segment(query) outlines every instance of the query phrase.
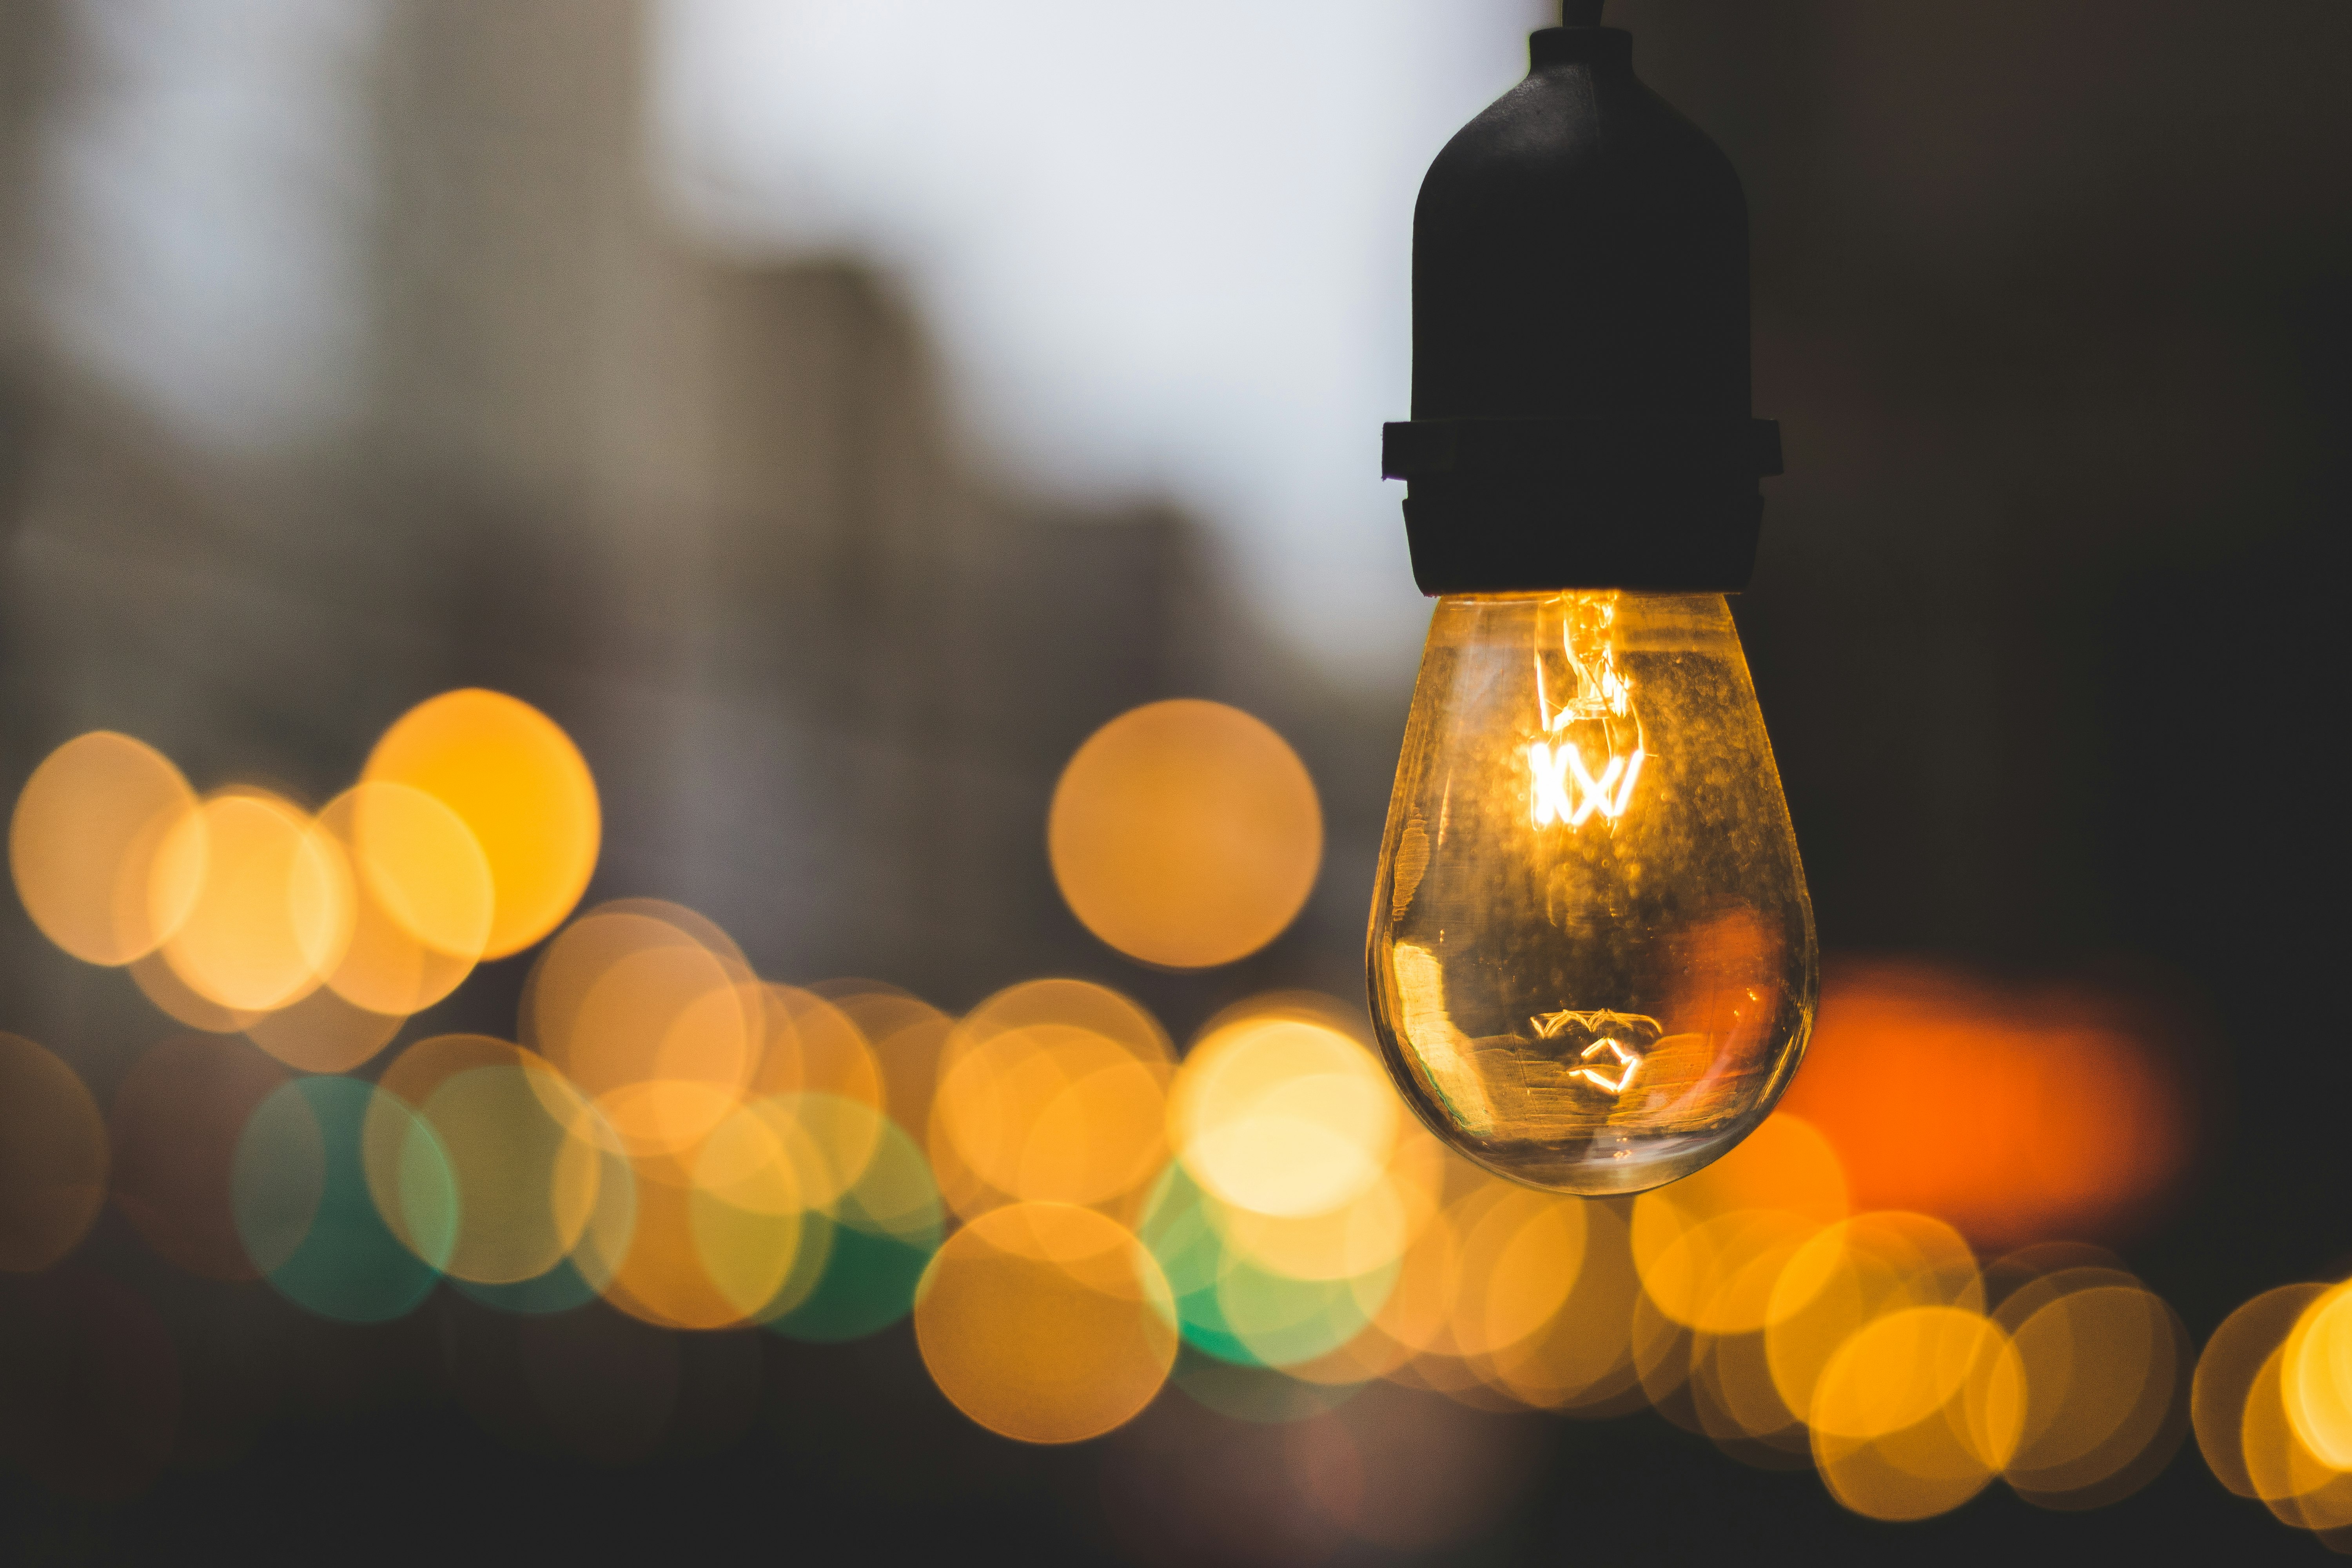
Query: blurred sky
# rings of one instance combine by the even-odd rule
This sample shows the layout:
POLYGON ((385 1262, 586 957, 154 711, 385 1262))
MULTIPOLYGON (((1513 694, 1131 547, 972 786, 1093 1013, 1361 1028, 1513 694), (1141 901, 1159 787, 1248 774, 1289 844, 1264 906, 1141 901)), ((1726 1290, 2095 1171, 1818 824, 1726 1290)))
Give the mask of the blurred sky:
MULTIPOLYGON (((1421 174, 1452 131, 1525 73, 1525 34, 1553 18, 1541 0, 1221 0, 1172 7, 1124 0, 663 0, 651 10, 650 163, 667 213, 700 240, 756 256, 854 255, 898 278, 938 338, 961 426, 976 454, 1022 488, 1087 505, 1143 496, 1172 500, 1214 527, 1251 602, 1291 640, 1350 683, 1409 679, 1427 611, 1411 583, 1396 486, 1378 479, 1379 425, 1408 413, 1410 216, 1421 174)), ((201 447, 263 454, 334 437, 362 396, 370 179, 368 69, 383 0, 87 0, 68 11, 81 79, 48 146, 44 302, 67 345, 201 447)))
POLYGON ((735 247, 788 254, 848 252, 874 258, 902 279, 939 334, 966 431, 1021 483, 1090 501, 1140 490, 1171 497, 1217 526, 1255 603, 1295 639, 1344 674, 1384 679, 1416 658, 1427 609, 1412 586, 1396 487, 1378 479, 1380 423, 1408 413, 1410 216, 1421 174, 1450 133, 1525 73, 1525 35, 1553 9, 1528 0, 1215 0, 1175 6, 1129 0, 1007 0, 983 6, 924 0, 667 0, 658 15, 656 136, 675 201, 693 228, 735 247))
POLYGON ((226 453, 278 451, 336 433, 354 415, 361 390, 354 360, 363 346, 368 121, 364 71, 383 13, 379 0, 87 0, 66 10, 76 78, 58 99, 61 115, 43 146, 45 221, 38 225, 40 300, 67 351, 135 394, 184 438, 226 453))

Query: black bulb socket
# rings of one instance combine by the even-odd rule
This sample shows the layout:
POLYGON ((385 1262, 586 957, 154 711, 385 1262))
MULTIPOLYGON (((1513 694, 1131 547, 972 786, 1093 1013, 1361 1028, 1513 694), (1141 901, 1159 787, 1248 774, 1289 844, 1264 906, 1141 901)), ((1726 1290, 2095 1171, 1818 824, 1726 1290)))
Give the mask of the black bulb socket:
POLYGON ((1752 418, 1748 214, 1731 163, 1707 136, 1634 78, 1629 33, 1589 25, 1535 32, 1528 77, 1461 130, 1433 161, 1420 191, 1414 222, 1412 419, 1385 426, 1383 474, 1409 481, 1404 510, 1417 584, 1428 595, 1602 587, 1677 592, 1738 591, 1752 575, 1763 505, 1759 479, 1781 471, 1778 425, 1752 418))

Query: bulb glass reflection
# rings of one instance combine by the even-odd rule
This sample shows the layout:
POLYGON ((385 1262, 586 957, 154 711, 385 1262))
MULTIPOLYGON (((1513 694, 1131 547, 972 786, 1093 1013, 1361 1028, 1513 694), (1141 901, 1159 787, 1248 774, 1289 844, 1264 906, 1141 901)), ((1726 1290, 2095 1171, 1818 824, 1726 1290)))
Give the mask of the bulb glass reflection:
POLYGON ((1818 961, 1808 895, 1771 751, 1735 628, 1723 596, 1582 592, 1443 597, 1433 617, 1383 838, 1367 956, 1374 1017, 1389 1065, 1407 1100, 1434 1131, 1477 1162, 1522 1182, 1587 1194, 1643 1191, 1685 1175, 1728 1150, 1764 1119, 1797 1066, 1814 1015, 1818 961))

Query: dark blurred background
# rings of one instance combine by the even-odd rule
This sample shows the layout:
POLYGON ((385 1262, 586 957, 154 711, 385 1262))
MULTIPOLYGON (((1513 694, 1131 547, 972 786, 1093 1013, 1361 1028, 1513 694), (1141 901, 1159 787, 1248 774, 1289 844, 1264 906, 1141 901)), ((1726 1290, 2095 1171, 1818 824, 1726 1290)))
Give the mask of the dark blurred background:
MULTIPOLYGON (((1359 995, 1362 921, 1411 678, 1412 600, 1391 498, 1349 514, 1365 559, 1394 563, 1393 635, 1363 651, 1284 627, 1233 523, 1179 481, 1070 492, 992 455, 919 276, 888 258, 714 242, 664 203, 647 146, 656 16, 629 0, 385 0, 305 47, 339 65, 299 135, 182 70, 163 110, 126 59, 267 53, 275 30, 328 26, 282 8, 4 0, 0 30, 0 785, 82 730, 124 729, 173 755, 199 787, 243 777, 323 801, 391 719, 431 691, 478 682, 540 704, 578 740, 604 789, 608 840, 592 898, 649 893, 705 910, 780 977, 877 976, 955 1010, 1024 975, 1077 973, 1143 997, 1180 1037, 1231 1000, 1277 984, 1359 995), (1041 850, 1046 798, 1073 748, 1125 708, 1175 694, 1234 701, 1289 737, 1322 790, 1329 847, 1307 913, 1256 958, 1198 977, 1145 971, 1094 942, 1062 906, 1041 850), (304 292, 299 243, 258 285, 234 273, 240 247, 173 226, 168 155, 133 181, 107 161, 131 127, 169 144, 170 112, 240 123, 254 180, 344 217, 314 261, 339 290, 304 292), (142 290, 178 255, 268 358, 272 323, 310 310, 337 375, 272 383, 302 437, 255 442, 207 434, 205 366, 169 373, 191 291, 142 290)), ((2338 0, 2221 8, 2176 1, 1615 0, 1643 77, 1728 150, 1754 212, 1758 413, 1781 420, 1787 452, 1753 588, 1736 602, 1832 958, 1924 953, 2017 985, 2091 982, 2139 999, 2205 1110, 2192 1174, 2124 1254, 2198 1337, 2257 1290, 2349 1268, 2341 764, 2345 625, 2328 561, 2352 514, 2352 15, 2338 0)), ((1246 1469, 1200 1457, 1246 1440, 1158 1427, 1067 1450, 1025 1450, 969 1426, 928 1386, 906 1333, 825 1350, 715 1335, 678 1342, 677 1407, 650 1459, 614 1476, 464 1405, 450 1367, 500 1355, 498 1322, 450 1295, 386 1329, 340 1329, 234 1288, 170 1279, 110 1215, 74 1266, 154 1297, 199 1412, 159 1479, 129 1501, 81 1502, 12 1472, 0 1531, 13 1561, 142 1560, 193 1549, 718 1552, 725 1542, 814 1559, 994 1551, 1055 1562, 1151 1557, 1105 1507, 1131 1470, 1201 1467, 1195 1511, 1252 1521, 1246 1469)), ((1594 1426, 1528 1422, 1536 1475, 1458 1562, 1789 1555, 1845 1560, 2316 1552, 2214 1484, 2190 1445, 2152 1487, 2105 1510, 2055 1515, 2000 1494, 1912 1528, 1844 1515, 1809 1477, 1748 1470, 1649 1415, 1594 1426)), ((0 926, 0 1025, 57 1049, 98 1095, 168 1026, 121 981, 49 950, 11 900, 0 926)), ((512 960, 410 1028, 509 1028, 524 959, 512 960)), ((1271 1515, 1196 1552, 1282 1560, 1285 1524, 1271 1515)), ((1537 8, 1461 7, 1506 62, 1537 8)), ((1434 122, 1462 119, 1512 79, 1506 68, 1434 122)), ((1073 72, 1151 71, 1075 48, 1073 72)), ((1496 1439, 1465 1426, 1465 1475, 1496 1439)), ((1363 262, 1401 281, 1402 247, 1363 262)))

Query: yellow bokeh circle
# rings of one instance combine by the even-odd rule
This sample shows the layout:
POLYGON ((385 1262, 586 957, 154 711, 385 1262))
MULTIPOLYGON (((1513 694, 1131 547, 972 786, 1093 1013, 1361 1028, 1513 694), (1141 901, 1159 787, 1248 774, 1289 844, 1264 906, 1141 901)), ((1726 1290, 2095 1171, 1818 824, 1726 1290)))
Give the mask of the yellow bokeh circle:
POLYGON ((1269 1215, 1303 1216, 1332 1210, 1361 1194, 1381 1177, 1401 1131, 1400 1104, 1383 1069, 1364 1047, 1337 1028, 1298 1011, 1248 1016, 1212 1028, 1181 1066, 1169 1100, 1171 1143, 1194 1180, 1223 1202, 1269 1215))
POLYGON ((2352 1469, 2352 1292, 2340 1285, 2300 1318, 2288 1340, 2283 1387, 2287 1412, 2299 1439, 2314 1455, 2336 1470, 2352 1469))
MULTIPOLYGON (((490 960, 520 952, 551 932, 578 903, 595 865, 601 840, 601 810, 594 783, 583 756, 566 733, 542 712, 515 698, 478 688, 444 693, 408 711, 385 732, 368 760, 363 776, 368 783, 404 784, 436 798, 464 821, 486 861, 495 891, 494 910, 480 956, 490 960)), ((412 908, 421 928, 441 933, 463 931, 467 914, 464 900, 444 900, 427 888, 412 908)), ((363 848, 379 836, 397 842, 412 833, 396 806, 362 810, 358 826, 363 848)))
POLYGON ((470 961, 483 953, 492 935, 496 897, 490 865, 471 828, 455 810, 434 795, 404 784, 380 782, 362 784, 349 793, 352 820, 347 836, 355 870, 369 894, 391 920, 424 946, 435 952, 470 961))
MULTIPOLYGON (((616 1140, 614 1153, 680 1158, 736 1109, 760 1065, 770 1002, 724 936, 685 910, 635 902, 601 907, 567 927, 541 954, 527 983, 521 1018, 524 1043, 538 1050, 600 1108, 600 1128, 616 1140)), ((684 1181, 686 1173, 672 1161, 647 1166, 644 1173, 684 1181)))
POLYGON ((1040 1445, 1076 1442, 1109 1431, 1134 1416, 1158 1394, 1174 1363, 1178 1337, 1170 1288, 1151 1255, 1129 1230, 1095 1210, 1056 1204, 1020 1204, 992 1211, 959 1232, 940 1249, 925 1274, 914 1313, 919 1352, 938 1386, 971 1420, 1004 1436, 1040 1445))
POLYGON ((2008 1463, 2018 1443, 2026 1396, 2026 1372, 1998 1326, 1972 1310, 1947 1306, 1910 1307, 1876 1319, 1846 1341, 1824 1368, 1811 1410, 1811 1449, 1824 1483, 1843 1505, 1864 1516, 1889 1521, 1917 1520, 1946 1512, 1975 1496, 2008 1463))
POLYGON ((19 795, 12 818, 9 845, 11 868, 20 898, 37 925, 58 947, 90 963, 126 964, 152 951, 175 930, 195 896, 203 861, 182 854, 172 876, 159 889, 152 872, 161 846, 195 813, 196 798, 173 763, 151 747, 120 733, 95 731, 61 745, 37 768, 19 795))
POLYGON ((2013 1489, 2046 1507, 2078 1510, 2111 1503, 2146 1482, 2169 1458, 2187 1425, 2185 1333, 2167 1303, 2135 1285, 2096 1284, 2063 1294, 2032 1310, 2014 1330, 2013 1340, 2029 1391, 2021 1438, 2005 1472, 2013 1489))
POLYGON ((353 893, 353 925, 340 963, 325 975, 327 986, 351 1006, 371 1014, 396 1017, 420 1011, 447 996, 471 972, 488 939, 494 898, 487 862, 462 819, 435 798, 402 784, 362 784, 336 798, 320 814, 320 826, 346 861, 353 893))
MULTIPOLYGON (((2308 1308, 2328 1293, 2327 1288, 2315 1283, 2299 1283, 2269 1289, 2239 1307, 2215 1330, 2197 1361, 2192 1385, 2190 1411, 2195 1439, 2216 1479, 2239 1497, 2260 1496, 2249 1468, 2245 1438, 2249 1399, 2266 1363, 2275 1377, 2278 1353, 2308 1308)), ((2284 1418, 2284 1403, 2274 1399, 2266 1415, 2284 1418)))
POLYGON ((1306 902, 1320 864, 1324 828, 1314 784, 1290 745, 1262 721, 1234 708, 1200 700, 1178 700, 1146 705, 1110 721, 1082 745, 1064 771, 1052 801, 1047 838, 1055 876, 1073 911, 1098 938, 1133 958, 1176 969, 1202 968, 1234 962, 1267 944, 1289 924, 1306 902))
POLYGON ((288 1005, 304 996, 340 966, 353 931, 355 899, 348 865, 329 835, 293 805, 264 792, 239 789, 213 795, 167 835, 156 857, 151 884, 158 925, 180 906, 185 866, 201 866, 195 896, 161 952, 173 975, 205 1001, 235 1012, 261 1013, 288 1005))
POLYGON ((425 1257, 419 1236, 451 1232, 440 1267, 456 1278, 486 1284, 509 1284, 543 1275, 578 1246, 595 1212, 606 1165, 588 1126, 593 1113, 580 1093, 535 1054, 490 1037, 445 1034, 411 1045, 387 1066, 379 1083, 384 1094, 371 1107, 363 1141, 364 1169, 373 1199, 397 1237, 425 1257), (419 1126, 456 1188, 455 1219, 436 1212, 412 1215, 406 1166, 416 1155, 419 1126))

